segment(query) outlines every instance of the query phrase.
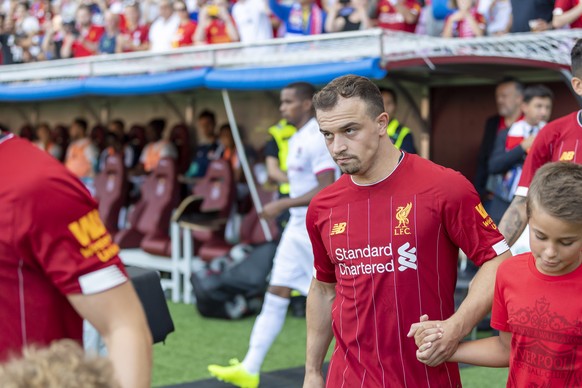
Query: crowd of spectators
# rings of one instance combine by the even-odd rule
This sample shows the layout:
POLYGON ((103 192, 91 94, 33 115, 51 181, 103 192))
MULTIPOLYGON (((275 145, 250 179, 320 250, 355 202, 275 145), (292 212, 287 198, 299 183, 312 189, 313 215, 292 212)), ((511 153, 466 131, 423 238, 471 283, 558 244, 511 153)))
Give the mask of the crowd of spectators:
POLYGON ((514 32, 543 31, 556 28, 576 28, 582 26, 582 3, 568 0, 173 0, 0 0, 0 63, 7 64, 96 55, 150 50, 156 52, 184 46, 234 42, 255 42, 275 38, 377 28, 446 37, 495 36, 514 32))

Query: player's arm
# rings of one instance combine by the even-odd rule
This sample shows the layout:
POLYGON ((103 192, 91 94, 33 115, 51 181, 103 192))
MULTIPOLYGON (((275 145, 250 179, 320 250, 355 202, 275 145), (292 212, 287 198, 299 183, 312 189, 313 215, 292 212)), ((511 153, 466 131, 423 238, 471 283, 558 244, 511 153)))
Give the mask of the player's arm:
POLYGON ((150 387, 150 380, 152 364, 152 337, 142 306, 130 282, 126 282, 121 285, 96 294, 72 294, 67 296, 70 302, 80 315, 91 323, 103 337, 118 380, 123 388, 141 388, 150 387))
POLYGON ((318 183, 318 185, 313 189, 301 196, 293 198, 287 197, 266 204, 261 215, 263 218, 273 218, 289 208, 307 206, 315 195, 324 188, 335 181, 335 170, 331 169, 322 171, 316 175, 318 183))
POLYGON ((280 169, 279 162, 278 158, 271 156, 266 156, 265 160, 266 162, 266 166, 269 179, 279 184, 284 183, 288 183, 288 178, 286 173, 280 169))
POLYGON ((517 195, 516 194, 503 216, 499 224, 499 230, 505 238, 509 246, 512 246, 522 234, 527 224, 526 205, 526 197, 517 195))
POLYGON ((333 302, 336 296, 335 289, 335 283, 325 283, 313 278, 307 298, 306 320, 307 328, 306 363, 305 378, 303 388, 325 387, 322 372, 323 363, 333 336, 331 311, 333 302))
POLYGON ((460 362, 473 365, 488 367, 509 367, 510 347, 512 334, 508 332, 500 331, 499 335, 478 340, 464 342, 460 344, 457 350, 448 361, 453 362, 460 362))

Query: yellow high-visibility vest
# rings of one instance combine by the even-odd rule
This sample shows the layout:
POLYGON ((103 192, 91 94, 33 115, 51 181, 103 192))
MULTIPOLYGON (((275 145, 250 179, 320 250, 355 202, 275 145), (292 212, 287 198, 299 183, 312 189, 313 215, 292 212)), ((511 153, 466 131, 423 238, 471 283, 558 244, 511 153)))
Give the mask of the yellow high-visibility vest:
POLYGON ((388 125, 387 129, 387 133, 390 138, 394 144, 396 148, 400 149, 402 145, 404 139, 410 132, 410 128, 400 125, 399 121, 393 118, 388 125))
MULTIPOLYGON (((281 119, 277 124, 270 127, 268 131, 276 142, 278 147, 278 152, 279 168, 286 173, 287 170, 287 159, 289 147, 288 143, 290 139, 297 130, 293 125, 287 123, 286 119, 281 119)), ((290 188, 289 183, 282 183, 279 187, 280 194, 290 194, 290 188)))

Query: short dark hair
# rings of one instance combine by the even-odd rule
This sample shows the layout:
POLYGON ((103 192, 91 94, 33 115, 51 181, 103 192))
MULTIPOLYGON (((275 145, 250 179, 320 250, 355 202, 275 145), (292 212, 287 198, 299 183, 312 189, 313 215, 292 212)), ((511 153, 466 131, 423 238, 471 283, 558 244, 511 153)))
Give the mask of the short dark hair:
POLYGON ((545 164, 536 172, 529 188, 526 203, 526 210, 528 219, 530 218, 533 210, 540 208, 552 216, 560 219, 564 221, 576 224, 582 224, 582 165, 576 163, 564 162, 554 162, 545 164))
POLYGON ((525 86, 524 85, 521 81, 514 77, 508 76, 506 76, 497 82, 496 87, 506 84, 514 84, 517 91, 520 95, 523 95, 525 90, 525 86))
POLYGON ((86 132, 88 128, 88 121, 83 118, 78 117, 73 120, 73 124, 74 123, 81 127, 84 132, 86 132))
POLYGON ((535 97, 542 98, 548 98, 553 101, 554 95, 552 91, 547 87, 541 84, 537 84, 539 85, 534 85, 526 87, 523 94, 523 102, 528 103, 535 97))
POLYGON ((571 51, 571 71, 573 76, 577 77, 582 78, 582 39, 578 39, 571 51))
POLYGON ((346 75, 337 78, 332 81, 313 97, 314 106, 316 110, 325 111, 330 110, 336 106, 340 97, 347 99, 356 97, 365 102, 367 106, 367 111, 370 117, 374 119, 384 112, 384 106, 382 97, 378 86, 368 79, 369 78, 353 75, 346 75))
POLYGON ((385 93, 390 94, 395 105, 399 104, 398 103, 398 98, 396 92, 391 88, 380 86, 379 85, 379 89, 381 94, 385 93))
POLYGON ((213 123, 216 123, 216 117, 215 113, 210 110, 206 109, 205 109, 198 115, 198 119, 206 118, 210 119, 213 123))
POLYGON ((295 90, 295 93, 298 98, 302 100, 311 100, 315 93, 316 89, 312 84, 305 82, 294 82, 284 87, 284 89, 291 89, 295 90))
POLYGON ((147 124, 153 129, 157 136, 161 138, 163 134, 164 130, 166 126, 166 120, 163 118, 154 118, 147 124))

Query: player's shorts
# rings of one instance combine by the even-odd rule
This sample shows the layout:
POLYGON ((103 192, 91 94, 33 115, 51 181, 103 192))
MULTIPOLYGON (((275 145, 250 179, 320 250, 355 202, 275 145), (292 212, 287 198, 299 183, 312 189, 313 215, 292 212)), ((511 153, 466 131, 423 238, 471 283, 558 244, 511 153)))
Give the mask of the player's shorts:
POLYGON ((305 224, 305 217, 301 216, 291 215, 289 221, 286 225, 275 255, 271 276, 270 285, 275 286, 284 286, 298 291, 307 296, 313 275, 313 264, 314 260, 312 248, 305 224))

